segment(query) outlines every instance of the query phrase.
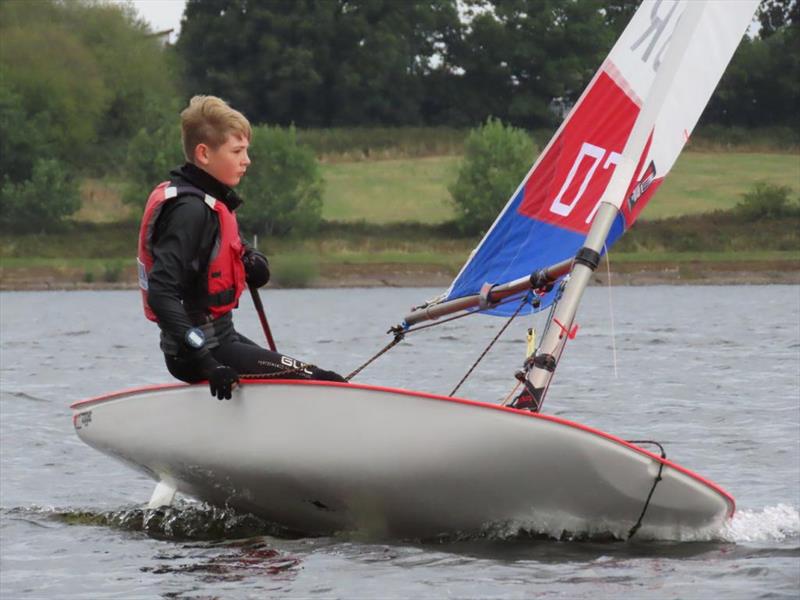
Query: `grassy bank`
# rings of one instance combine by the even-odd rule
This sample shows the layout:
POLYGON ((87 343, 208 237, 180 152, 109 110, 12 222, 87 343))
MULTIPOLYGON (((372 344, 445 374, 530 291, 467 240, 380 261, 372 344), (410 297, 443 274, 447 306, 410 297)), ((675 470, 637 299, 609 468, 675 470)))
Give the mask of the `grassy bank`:
POLYGON ((359 221, 382 224, 395 222, 412 221, 427 223, 441 223, 453 218, 454 212, 447 187, 456 177, 459 158, 455 156, 439 156, 427 158, 399 159, 365 162, 345 162, 322 165, 325 183, 323 218, 327 220, 348 222, 359 221))
MULTIPOLYGON (((456 179, 459 157, 441 157, 330 164, 322 166, 326 184, 323 214, 325 219, 350 222, 363 220, 381 224, 406 221, 441 223, 453 219, 455 212, 446 187, 456 179)), ((790 187, 795 196, 800 193, 800 155, 792 154, 691 152, 681 156, 655 198, 644 210, 642 220, 653 220, 729 209, 736 205, 756 181, 763 181, 790 187)))
POLYGON ((642 219, 649 220, 730 209, 741 200, 741 195, 749 190, 757 181, 766 181, 772 184, 790 187, 795 198, 800 192, 800 154, 690 152, 681 155, 653 201, 644 210, 642 219))

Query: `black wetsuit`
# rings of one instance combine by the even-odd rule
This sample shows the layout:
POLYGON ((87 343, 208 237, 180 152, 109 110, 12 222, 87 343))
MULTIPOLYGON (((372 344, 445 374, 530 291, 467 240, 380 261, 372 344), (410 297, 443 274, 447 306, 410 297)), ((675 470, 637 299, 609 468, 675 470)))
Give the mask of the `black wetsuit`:
MULTIPOLYGON (((339 375, 262 348, 235 330, 230 313, 211 321, 203 303, 206 296, 207 266, 219 233, 219 218, 198 196, 178 196, 166 203, 155 224, 152 247, 153 265, 148 276, 148 303, 157 317, 161 332, 161 345, 169 372, 178 379, 192 383, 206 379, 211 371, 220 365, 228 365, 240 375, 338 381, 345 381, 339 375), (184 341, 187 330, 200 327, 206 335, 206 344, 198 350, 189 347, 184 341)), ((232 212, 242 203, 235 192, 195 165, 188 163, 170 173, 170 181, 177 186, 193 186, 224 202, 232 212)))

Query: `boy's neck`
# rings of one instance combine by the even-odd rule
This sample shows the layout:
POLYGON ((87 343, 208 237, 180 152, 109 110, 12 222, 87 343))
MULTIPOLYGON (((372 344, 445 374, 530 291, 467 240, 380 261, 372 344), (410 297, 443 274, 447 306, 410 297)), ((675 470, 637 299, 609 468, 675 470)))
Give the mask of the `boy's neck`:
POLYGON ((233 189, 222 183, 205 170, 190 162, 186 162, 183 166, 172 172, 172 173, 180 176, 216 199, 223 201, 230 210, 234 210, 243 202, 233 189))

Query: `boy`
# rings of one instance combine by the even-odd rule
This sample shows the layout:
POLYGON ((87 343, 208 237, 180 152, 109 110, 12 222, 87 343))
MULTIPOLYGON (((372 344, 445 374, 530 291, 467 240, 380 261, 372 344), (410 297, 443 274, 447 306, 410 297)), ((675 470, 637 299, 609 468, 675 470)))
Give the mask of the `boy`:
POLYGON ((146 317, 158 323, 161 330, 161 346, 169 372, 175 377, 190 383, 208 379, 211 393, 219 399, 230 399, 232 390, 239 383, 239 375, 344 381, 339 375, 264 349, 235 331, 231 314, 247 284, 260 287, 269 281, 269 268, 266 256, 242 244, 234 211, 242 202, 233 190, 251 163, 247 152, 251 137, 251 127, 244 115, 228 106, 223 100, 210 96, 195 96, 181 114, 182 140, 186 163, 170 173, 170 179, 155 188, 148 199, 140 228, 138 258, 139 278, 146 317))

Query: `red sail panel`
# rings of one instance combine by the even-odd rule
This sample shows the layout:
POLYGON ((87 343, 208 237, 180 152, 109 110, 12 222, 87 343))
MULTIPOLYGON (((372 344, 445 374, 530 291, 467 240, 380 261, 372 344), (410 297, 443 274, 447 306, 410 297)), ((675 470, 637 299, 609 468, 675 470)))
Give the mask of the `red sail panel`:
POLYGON ((638 115, 639 107, 608 73, 602 72, 595 80, 526 183, 523 200, 518 210, 520 214, 578 233, 587 233, 598 203, 609 181, 638 115))

